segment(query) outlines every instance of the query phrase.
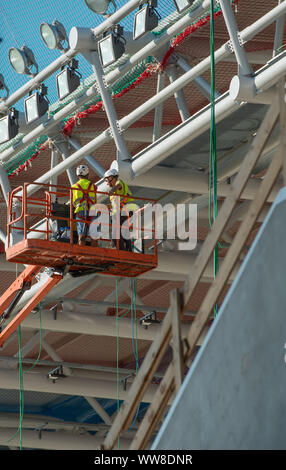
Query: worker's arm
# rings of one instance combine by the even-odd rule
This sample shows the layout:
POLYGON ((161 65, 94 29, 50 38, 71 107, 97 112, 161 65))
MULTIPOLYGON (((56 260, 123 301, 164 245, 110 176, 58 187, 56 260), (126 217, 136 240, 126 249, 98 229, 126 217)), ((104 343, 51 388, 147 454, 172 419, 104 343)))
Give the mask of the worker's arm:
POLYGON ((114 187, 110 189, 109 194, 113 194, 117 192, 117 191, 122 189, 122 186, 120 182, 118 182, 114 187))

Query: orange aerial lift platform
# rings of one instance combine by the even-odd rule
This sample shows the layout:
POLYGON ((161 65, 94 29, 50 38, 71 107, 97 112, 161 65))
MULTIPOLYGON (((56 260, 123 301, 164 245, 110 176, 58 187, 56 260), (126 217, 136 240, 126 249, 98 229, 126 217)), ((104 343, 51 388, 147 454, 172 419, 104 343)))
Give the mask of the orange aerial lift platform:
MULTIPOLYGON (((65 186, 26 183, 16 188, 9 194, 6 257, 7 261, 23 264, 27 267, 0 298, 0 329, 8 319, 25 291, 30 288, 36 276, 44 268, 50 268, 50 275, 47 280, 16 316, 0 332, 0 347, 24 319, 62 278, 68 272, 75 277, 97 272, 103 274, 124 277, 135 277, 157 267, 158 261, 156 233, 156 213, 151 211, 155 201, 150 199, 136 198, 136 210, 129 225, 132 235, 133 247, 132 251, 119 249, 119 235, 114 239, 114 234, 121 230, 120 219, 115 224, 105 217, 103 222, 97 222, 95 230, 97 234, 102 231, 103 237, 97 235, 97 246, 91 246, 87 239, 86 246, 78 245, 76 228, 77 216, 73 213, 72 196, 73 189, 65 186), (142 221, 146 208, 151 212, 151 224, 147 228, 142 221), (16 243, 11 242, 16 233, 21 235, 16 243)), ((102 213, 109 210, 107 205, 100 204, 100 212, 96 204, 90 211, 102 213)), ((95 218, 90 217, 83 222, 88 225, 89 233, 95 218)), ((103 197, 107 197, 107 193, 98 192, 103 197)))

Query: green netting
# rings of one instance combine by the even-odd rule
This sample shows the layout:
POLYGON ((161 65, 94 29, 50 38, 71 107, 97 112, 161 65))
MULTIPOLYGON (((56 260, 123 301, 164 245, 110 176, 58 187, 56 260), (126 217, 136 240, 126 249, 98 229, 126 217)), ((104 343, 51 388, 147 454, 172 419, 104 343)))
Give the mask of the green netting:
POLYGON ((48 137, 44 135, 43 135, 38 138, 31 144, 20 152, 9 161, 4 163, 4 167, 7 172, 8 176, 12 174, 13 172, 27 161, 31 159, 39 150, 39 149, 44 143, 47 139, 48 137))

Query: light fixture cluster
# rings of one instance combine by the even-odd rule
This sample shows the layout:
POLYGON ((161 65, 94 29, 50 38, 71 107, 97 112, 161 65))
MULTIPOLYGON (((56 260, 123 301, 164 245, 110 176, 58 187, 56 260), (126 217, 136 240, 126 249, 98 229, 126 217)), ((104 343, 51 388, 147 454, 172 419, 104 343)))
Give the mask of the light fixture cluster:
MULTIPOLYGON (((27 124, 33 123, 34 122, 46 114, 49 108, 49 101, 47 97, 47 87, 42 83, 39 88, 39 90, 32 94, 30 93, 24 102, 25 119, 27 124)), ((61 72, 56 77, 58 97, 59 97, 60 101, 77 89, 80 83, 81 74, 76 70, 78 66, 78 60, 72 59, 67 66, 62 68, 61 72)), ((18 118, 19 114, 15 108, 11 108, 6 115, 0 119, 0 144, 10 140, 18 134, 19 128, 18 118)), ((4 79, 0 73, 0 90, 5 88, 8 90, 4 83, 4 79)))
POLYGON ((193 4, 195 0, 173 0, 174 3, 178 12, 180 13, 184 11, 188 8, 193 4))
MULTIPOLYGON (((49 102, 46 96, 47 94, 47 88, 44 84, 40 84, 39 91, 29 95, 25 100, 24 104, 25 112, 25 118, 27 125, 35 121, 44 115, 48 110, 49 106, 49 102)), ((6 116, 2 117, 0 120, 0 144, 4 143, 14 138, 18 134, 19 130, 19 112, 14 108, 10 108, 6 116)))
MULTIPOLYGON (((125 52, 126 41, 123 35, 123 27, 117 23, 111 30, 105 32, 98 42, 98 50, 101 63, 103 68, 115 63, 125 52)), ((133 31, 133 39, 136 40, 157 27, 160 16, 156 9, 158 0, 141 0, 139 8, 134 18, 133 31)), ((65 53, 68 49, 68 38, 64 26, 57 19, 51 24, 44 22, 40 25, 40 34, 47 47, 52 50, 57 49, 65 53), (63 47, 66 42, 67 46, 63 47)), ((61 101, 78 88, 81 76, 77 70, 78 66, 78 60, 72 59, 67 66, 62 68, 61 72, 56 76, 58 97, 61 101)), ((38 67, 33 52, 24 44, 21 49, 13 48, 9 49, 9 58, 11 65, 17 73, 35 76, 38 72, 38 67)), ((48 111, 49 103, 47 96, 47 88, 41 83, 39 90, 25 99, 25 115, 27 124, 33 122, 40 118, 48 111)), ((0 144, 12 139, 17 135, 19 127, 18 118, 20 113, 14 108, 10 108, 6 116, 0 118, 0 144)), ((117 7, 115 0, 85 0, 86 5, 95 13, 105 16, 110 16, 109 7, 113 6, 115 12, 117 7)), ((195 0, 173 0, 178 12, 183 12, 193 4, 195 0)), ((10 93, 0 73, 0 90, 6 90, 6 96, 0 99, 5 100, 10 93)))
MULTIPOLYGON (((29 95, 24 102, 25 119, 27 124, 33 123, 41 117, 46 114, 49 108, 49 101, 47 97, 47 87, 42 83, 39 87, 39 91, 29 95)), ((38 72, 38 67, 33 52, 25 45, 20 49, 12 47, 9 51, 9 59, 11 65, 17 73, 35 76, 38 72)), ((68 43, 68 38, 64 26, 55 19, 52 24, 44 23, 40 24, 40 31, 43 41, 49 49, 58 49, 64 52, 68 49, 64 47, 63 43, 68 43)), ((56 78, 57 84, 58 96, 60 100, 64 98, 79 86, 81 75, 74 70, 78 67, 78 61, 72 59, 67 67, 63 68, 56 78)), ((19 130, 19 113, 15 108, 11 108, 6 115, 0 119, 0 144, 10 140, 18 134, 19 130)), ((0 73, 0 91, 5 89, 7 93, 6 96, 0 99, 3 100, 7 98, 9 93, 8 89, 5 84, 3 76, 0 73)))

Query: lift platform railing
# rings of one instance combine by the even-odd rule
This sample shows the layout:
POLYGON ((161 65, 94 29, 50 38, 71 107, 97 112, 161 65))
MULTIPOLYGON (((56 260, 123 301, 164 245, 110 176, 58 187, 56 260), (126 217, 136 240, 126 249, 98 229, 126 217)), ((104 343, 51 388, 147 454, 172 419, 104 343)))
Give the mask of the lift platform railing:
POLYGON ((101 246, 112 246, 120 250, 122 239, 132 239, 132 251, 140 253, 147 252, 157 255, 156 228, 156 203, 154 199, 131 196, 132 200, 132 210, 128 210, 128 202, 121 207, 122 196, 117 196, 117 211, 113 214, 110 209, 109 193, 87 190, 92 199, 100 196, 106 200, 106 204, 93 204, 89 210, 89 216, 83 219, 78 217, 74 211, 73 202, 73 192, 79 189, 61 185, 57 185, 34 183, 24 183, 24 185, 15 188, 9 195, 7 231, 8 249, 11 245, 11 236, 14 230, 23 233, 23 239, 32 238, 43 238, 48 241, 63 241, 72 245, 77 244, 77 223, 82 222, 86 227, 88 244, 92 239, 100 240, 101 246), (151 222, 147 227, 144 221, 144 214, 151 208, 153 212, 151 222), (29 188, 32 184, 40 187, 33 196, 29 196, 29 188), (15 206, 21 207, 20 215, 16 215, 15 206))

